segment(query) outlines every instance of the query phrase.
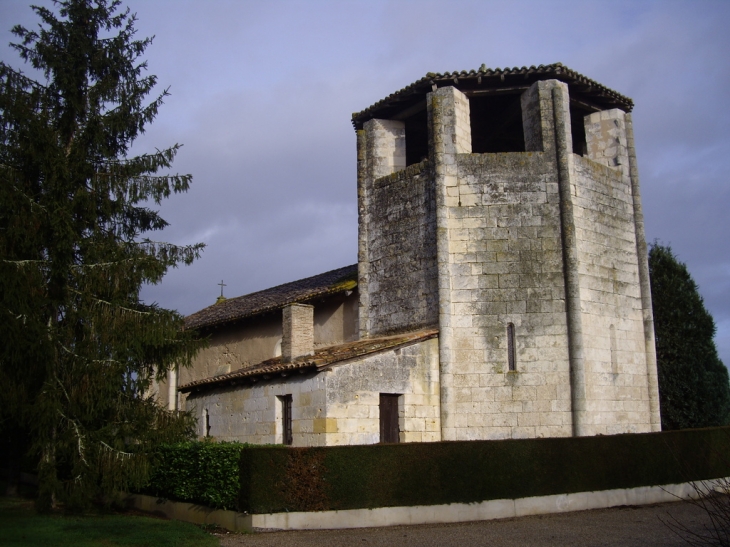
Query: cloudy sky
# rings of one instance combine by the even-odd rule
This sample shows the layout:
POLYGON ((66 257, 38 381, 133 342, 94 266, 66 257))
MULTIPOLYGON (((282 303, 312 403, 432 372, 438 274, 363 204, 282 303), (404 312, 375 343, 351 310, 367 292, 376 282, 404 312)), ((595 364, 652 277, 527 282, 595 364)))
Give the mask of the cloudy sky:
MULTIPOLYGON (((175 165, 177 171, 195 175, 192 189, 163 203, 162 214, 171 224, 161 238, 180 244, 203 242, 208 246, 196 264, 169 272, 161 285, 145 289, 145 298, 187 314, 213 303, 223 278, 227 297, 240 295, 356 262, 357 234, 355 136, 350 115, 429 73, 478 68, 482 63, 495 68, 559 62, 635 99, 634 121, 648 240, 668 243, 689 267, 718 326, 717 342, 724 362, 730 366, 730 199, 730 1, 548 1, 310 0, 306 1, 182 0, 129 0, 125 2, 138 16, 139 36, 156 35, 146 55, 150 70, 171 93, 154 124, 136 146, 138 152, 184 143, 175 165)), ((36 20, 26 0, 0 0, 0 58, 17 67, 23 66, 8 46, 12 24, 34 25, 36 20)))

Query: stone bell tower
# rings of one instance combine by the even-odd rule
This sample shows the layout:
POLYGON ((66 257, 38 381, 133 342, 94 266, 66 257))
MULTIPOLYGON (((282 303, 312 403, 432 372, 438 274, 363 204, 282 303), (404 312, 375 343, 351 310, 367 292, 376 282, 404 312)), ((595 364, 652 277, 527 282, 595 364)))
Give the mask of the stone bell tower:
POLYGON ((629 99, 559 64, 538 67, 430 74, 352 117, 358 136, 359 278, 361 337, 439 326, 439 344, 442 439, 448 440, 606 434, 660 430, 654 334, 646 248, 629 99))

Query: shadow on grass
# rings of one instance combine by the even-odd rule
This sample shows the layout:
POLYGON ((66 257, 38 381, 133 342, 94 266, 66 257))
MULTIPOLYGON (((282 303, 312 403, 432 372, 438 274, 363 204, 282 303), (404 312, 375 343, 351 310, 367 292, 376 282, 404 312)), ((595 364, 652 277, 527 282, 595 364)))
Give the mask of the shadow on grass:
POLYGON ((0 526, 1 534, 0 543, 3 547, 28 546, 49 547, 53 546, 68 547, 210 547, 219 545, 218 540, 193 524, 139 516, 112 514, 94 514, 82 516, 52 515, 38 515, 33 508, 33 502, 26 499, 0 497, 0 526))

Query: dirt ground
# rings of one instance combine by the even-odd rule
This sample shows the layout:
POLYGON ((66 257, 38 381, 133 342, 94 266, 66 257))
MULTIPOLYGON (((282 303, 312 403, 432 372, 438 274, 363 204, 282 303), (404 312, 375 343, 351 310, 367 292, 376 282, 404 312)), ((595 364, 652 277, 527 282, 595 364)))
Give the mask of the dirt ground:
POLYGON ((219 536, 223 547, 328 547, 417 546, 462 547, 466 546, 535 547, 607 546, 636 547, 658 546, 667 547, 689 545, 668 523, 678 522, 686 529, 702 534, 709 521, 704 512, 688 503, 678 502, 636 507, 627 507, 455 524, 433 524, 379 528, 313 531, 272 532, 248 534, 228 534, 219 536))

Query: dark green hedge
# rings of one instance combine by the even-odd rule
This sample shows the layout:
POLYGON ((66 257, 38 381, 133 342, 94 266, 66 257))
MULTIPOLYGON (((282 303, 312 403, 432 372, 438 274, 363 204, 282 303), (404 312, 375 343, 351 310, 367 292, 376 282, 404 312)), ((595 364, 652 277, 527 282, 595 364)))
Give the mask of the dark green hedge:
POLYGON ((589 437, 329 447, 297 448, 248 446, 241 454, 241 491, 239 509, 253 513, 327 510, 478 502, 493 499, 509 499, 565 493, 668 484, 730 476, 730 427, 652 433, 589 437))
POLYGON ((154 456, 150 483, 143 493, 174 500, 191 502, 222 509, 232 509, 236 507, 240 489, 239 464, 242 450, 248 445, 234 442, 204 442, 192 441, 162 446, 154 456))

